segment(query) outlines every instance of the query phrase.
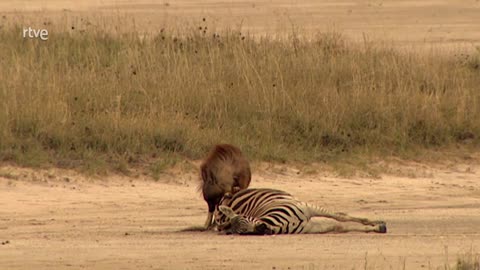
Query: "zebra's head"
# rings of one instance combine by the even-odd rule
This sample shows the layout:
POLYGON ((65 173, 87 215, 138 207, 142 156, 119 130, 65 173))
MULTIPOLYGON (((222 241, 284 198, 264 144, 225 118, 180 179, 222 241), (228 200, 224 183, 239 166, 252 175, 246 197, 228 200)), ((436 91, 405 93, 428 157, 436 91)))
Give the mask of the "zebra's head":
POLYGON ((221 205, 218 208, 219 212, 226 216, 227 221, 221 226, 227 228, 227 234, 233 234, 256 235, 266 235, 273 234, 273 230, 265 223, 261 221, 251 217, 246 217, 236 214, 229 206, 221 205))
POLYGON ((232 219, 236 215, 233 210, 229 207, 224 205, 219 205, 218 210, 228 219, 232 219))
POLYGON ((221 224, 223 224, 228 221, 228 218, 226 214, 220 210, 221 206, 223 210, 228 212, 229 211, 225 209, 227 208, 230 209, 232 214, 234 214, 233 210, 229 207, 224 208, 226 207, 224 206, 229 206, 232 198, 233 197, 231 193, 226 193, 222 198, 219 203, 218 203, 214 212, 214 224, 217 226, 221 224))

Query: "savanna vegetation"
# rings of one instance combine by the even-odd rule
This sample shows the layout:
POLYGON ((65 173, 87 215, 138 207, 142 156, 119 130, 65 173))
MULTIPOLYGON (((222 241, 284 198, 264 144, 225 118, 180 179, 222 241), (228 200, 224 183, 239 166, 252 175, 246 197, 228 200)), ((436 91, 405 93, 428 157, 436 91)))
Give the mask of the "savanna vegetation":
POLYGON ((181 30, 168 28, 145 34, 138 30, 121 31, 79 20, 60 31, 50 31, 48 41, 21 38, 22 24, 3 25, 0 32, 0 160, 22 165, 37 166, 48 164, 65 167, 112 168, 127 171, 130 166, 151 163, 154 171, 173 165, 176 160, 201 158, 214 143, 226 142, 238 145, 253 160, 316 162, 333 160, 340 157, 364 153, 379 155, 402 155, 430 149, 456 148, 459 144, 478 149, 480 138, 480 48, 463 54, 433 48, 421 49, 399 47, 389 43, 372 41, 354 42, 337 32, 319 33, 312 37, 303 37, 300 31, 293 31, 287 36, 274 35, 254 36, 237 29, 212 30, 207 19, 196 26, 181 30))

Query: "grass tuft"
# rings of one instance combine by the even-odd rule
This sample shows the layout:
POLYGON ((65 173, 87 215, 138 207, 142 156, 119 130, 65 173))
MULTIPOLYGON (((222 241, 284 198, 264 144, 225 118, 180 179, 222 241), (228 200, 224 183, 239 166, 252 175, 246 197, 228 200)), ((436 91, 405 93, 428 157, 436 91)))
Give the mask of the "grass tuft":
POLYGON ((470 252, 458 258, 455 267, 452 269, 459 270, 480 270, 480 256, 477 254, 472 253, 474 252, 470 252))

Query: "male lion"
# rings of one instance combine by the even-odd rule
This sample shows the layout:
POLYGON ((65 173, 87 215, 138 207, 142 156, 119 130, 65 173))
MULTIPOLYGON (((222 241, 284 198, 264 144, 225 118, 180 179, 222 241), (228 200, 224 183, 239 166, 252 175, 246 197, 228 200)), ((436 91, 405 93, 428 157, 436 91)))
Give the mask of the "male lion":
POLYGON ((239 148, 228 144, 217 144, 210 152, 206 158, 205 158, 200 167, 202 181, 201 182, 199 188, 202 192, 204 198, 208 205, 208 215, 205 224, 205 229, 210 229, 212 226, 213 218, 213 214, 217 205, 225 194, 234 194, 240 190, 245 189, 249 186, 251 179, 251 172, 249 163, 239 148))

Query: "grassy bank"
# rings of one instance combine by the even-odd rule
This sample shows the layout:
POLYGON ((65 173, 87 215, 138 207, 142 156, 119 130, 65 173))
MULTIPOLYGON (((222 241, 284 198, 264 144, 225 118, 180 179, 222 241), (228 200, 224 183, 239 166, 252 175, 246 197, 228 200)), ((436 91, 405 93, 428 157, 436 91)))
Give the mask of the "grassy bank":
MULTIPOLYGON (((22 28, 13 26, 1 28, 0 36, 0 159, 30 166, 49 164, 71 167, 84 166, 113 166, 120 169, 154 159, 200 158, 213 143, 226 142, 238 145, 253 159, 319 161, 362 152, 399 155, 406 152, 445 147, 467 142, 474 147, 478 146, 480 131, 480 51, 460 56, 433 50, 404 50, 376 42, 352 43, 337 33, 325 33, 308 40, 294 34, 286 38, 267 37, 255 38, 235 30, 211 31, 207 22, 200 22, 196 28, 180 31, 165 30, 145 36, 140 33, 116 33, 78 21, 71 29, 50 32, 48 41, 30 40, 21 38, 22 28)), ((170 166, 167 161, 158 166, 170 166)))

